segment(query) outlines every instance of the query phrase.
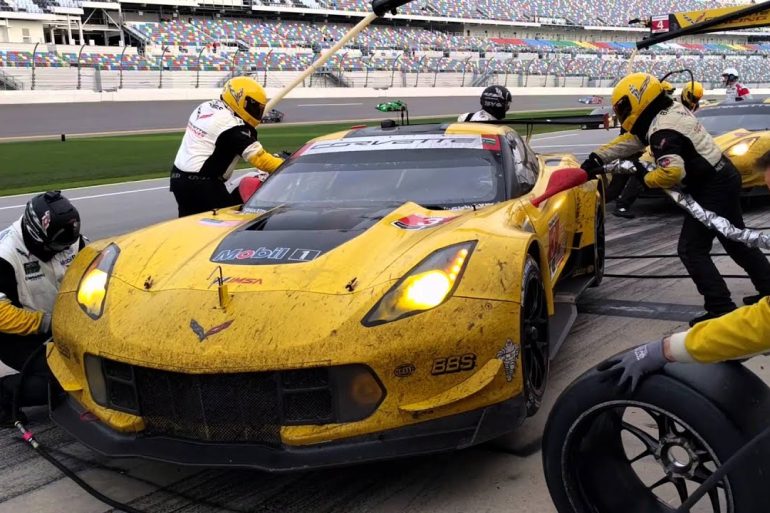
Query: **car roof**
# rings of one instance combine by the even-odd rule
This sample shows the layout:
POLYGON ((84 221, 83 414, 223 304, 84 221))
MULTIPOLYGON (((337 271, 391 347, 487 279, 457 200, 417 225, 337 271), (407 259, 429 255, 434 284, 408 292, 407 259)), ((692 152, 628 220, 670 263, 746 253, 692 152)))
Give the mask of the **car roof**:
POLYGON ((396 135, 416 135, 435 134, 440 135, 457 134, 480 135, 504 135, 513 131, 510 127, 503 125, 498 125, 482 123, 435 123, 431 124, 421 124, 387 127, 361 127, 329 134, 315 138, 308 142, 339 140, 360 137, 386 137, 396 135))

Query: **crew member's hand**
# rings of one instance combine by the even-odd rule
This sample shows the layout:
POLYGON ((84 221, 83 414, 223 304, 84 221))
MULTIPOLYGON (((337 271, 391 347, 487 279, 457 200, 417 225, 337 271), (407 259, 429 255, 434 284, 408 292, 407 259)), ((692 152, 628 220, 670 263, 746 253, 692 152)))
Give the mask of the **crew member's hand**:
POLYGON ((285 150, 282 151, 274 154, 273 154, 275 157, 280 158, 284 160, 286 160, 291 157, 292 153, 285 150))
POLYGON ((589 178, 594 178, 598 175, 604 171, 604 163, 600 157, 596 153, 591 153, 586 160, 582 163, 580 167, 588 173, 589 178))
POLYGON ((619 376, 617 384, 619 388, 624 389, 629 385, 628 393, 633 393, 644 376, 661 370, 668 362, 664 354, 663 339, 639 346, 613 358, 603 362, 597 367, 598 371, 606 375, 608 379, 613 379, 619 376))

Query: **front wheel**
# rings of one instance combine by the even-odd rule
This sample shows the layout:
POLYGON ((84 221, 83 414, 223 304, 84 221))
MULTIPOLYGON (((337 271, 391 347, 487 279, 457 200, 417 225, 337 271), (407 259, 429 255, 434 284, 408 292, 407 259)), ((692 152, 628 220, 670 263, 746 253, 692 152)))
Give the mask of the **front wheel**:
POLYGON ((602 199, 598 197, 595 218, 594 230, 593 261, 593 273, 594 277, 591 286, 598 286, 603 279, 605 267, 605 211, 602 199))
POLYGON ((550 363, 548 312, 544 286, 538 264, 532 256, 528 254, 522 277, 522 291, 520 321, 520 330, 524 387, 527 415, 531 416, 535 414, 541 406, 548 379, 550 363))
MULTIPOLYGON (((611 384, 603 381, 598 372, 592 370, 581 377, 565 391, 554 406, 547 423, 543 441, 543 463, 548 489, 559 513, 673 513, 695 489, 750 439, 739 424, 708 398, 679 381, 663 374, 656 374, 647 378, 633 396, 624 396, 611 384)), ((762 486, 761 466, 757 458, 731 472, 694 506, 692 513, 759 513, 767 510, 767 495, 762 486)))

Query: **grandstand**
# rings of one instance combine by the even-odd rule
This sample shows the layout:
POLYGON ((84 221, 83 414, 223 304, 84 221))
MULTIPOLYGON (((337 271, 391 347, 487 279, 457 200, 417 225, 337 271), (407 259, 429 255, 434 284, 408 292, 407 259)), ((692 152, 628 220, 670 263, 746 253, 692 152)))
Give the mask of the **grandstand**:
MULTIPOLYGON (((57 89, 78 88, 102 90, 135 87, 201 87, 218 85, 234 74, 252 74, 271 87, 285 84, 351 28, 350 16, 359 16, 370 7, 364 0, 255 0, 248 5, 239 0, 212 0, 220 9, 205 16, 191 6, 198 0, 178 0, 170 18, 148 5, 139 10, 136 4, 79 0, 0 0, 0 88, 25 89, 57 89)), ((386 87, 401 86, 481 86, 494 81, 512 86, 606 86, 626 70, 626 62, 642 32, 622 25, 621 21, 650 14, 641 0, 515 0, 415 1, 406 6, 402 15, 372 26, 362 33, 305 85, 386 87)), ((708 86, 727 66, 738 68, 744 81, 750 85, 770 83, 770 43, 749 44, 746 34, 713 34, 659 45, 636 56, 635 69, 660 73, 675 68, 688 67, 708 86)), ((720 2, 692 0, 666 0, 656 3, 656 12, 709 7, 720 2)))

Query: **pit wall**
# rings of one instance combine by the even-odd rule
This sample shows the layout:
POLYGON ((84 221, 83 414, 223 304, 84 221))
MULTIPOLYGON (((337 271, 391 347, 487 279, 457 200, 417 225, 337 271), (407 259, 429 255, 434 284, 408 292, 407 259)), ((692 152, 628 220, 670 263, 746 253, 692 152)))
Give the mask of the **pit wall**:
MULTIPOLYGON (((124 89, 112 92, 100 92, 71 90, 55 91, 0 91, 0 104, 77 103, 83 102, 152 101, 202 100, 218 97, 220 88, 201 88, 199 89, 124 89)), ((362 88, 297 88, 289 94, 287 98, 308 99, 388 98, 395 99, 429 97, 478 97, 484 88, 467 87, 419 88, 394 88, 384 89, 362 88)), ((531 87, 529 88, 509 88, 513 96, 585 96, 596 95, 607 96, 611 94, 611 88, 555 88, 531 87)), ((758 96, 770 95, 770 89, 754 89, 751 93, 758 96)), ((708 97, 724 95, 724 90, 706 91, 708 97)), ((279 90, 268 88, 267 91, 269 98, 279 90)))

